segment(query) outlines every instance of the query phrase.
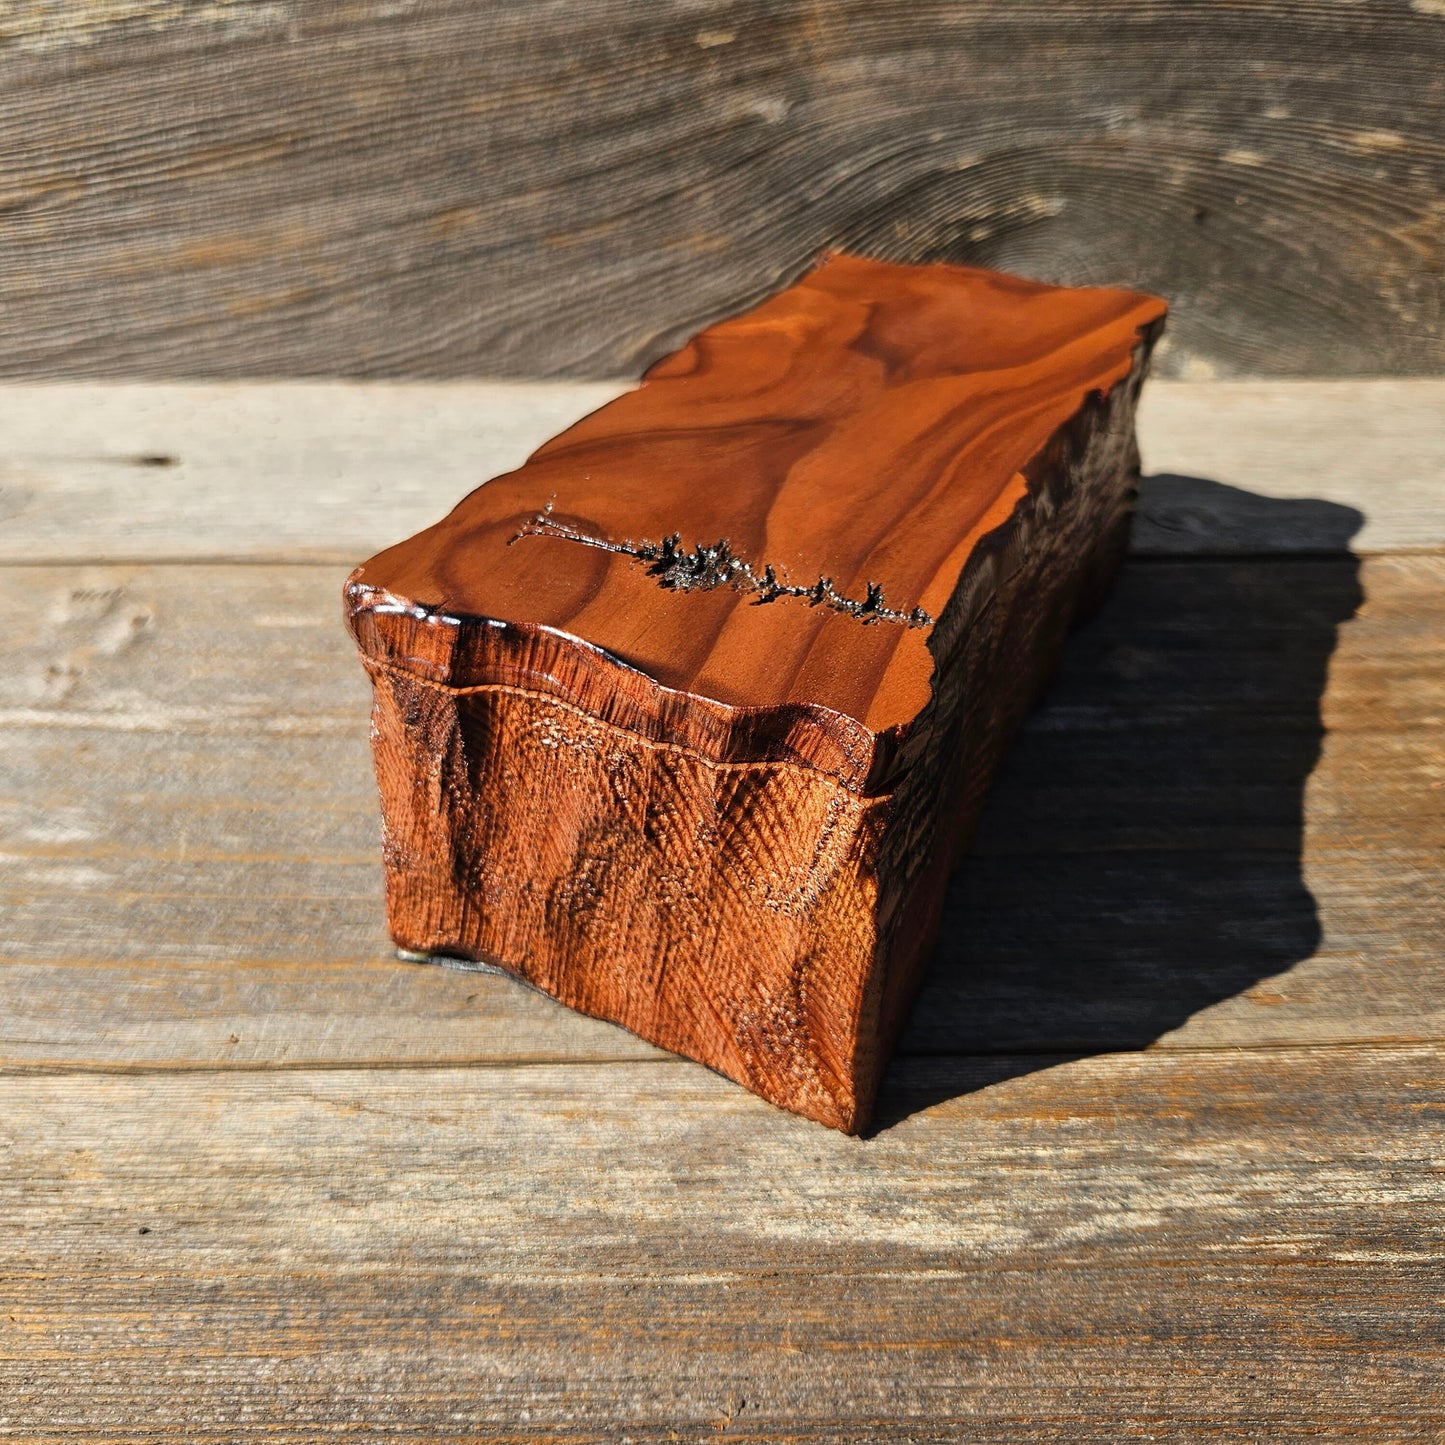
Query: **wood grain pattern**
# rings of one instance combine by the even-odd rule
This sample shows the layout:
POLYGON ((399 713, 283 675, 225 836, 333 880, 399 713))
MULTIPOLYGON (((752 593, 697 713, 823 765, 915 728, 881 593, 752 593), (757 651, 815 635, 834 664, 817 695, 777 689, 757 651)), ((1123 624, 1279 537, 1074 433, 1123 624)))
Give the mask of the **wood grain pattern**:
POLYGON ((706 322, 763 295, 834 244, 900 260, 958 260, 1075 284, 1135 284, 1172 298, 1177 320, 1160 364, 1170 375, 1373 374, 1440 370, 1445 24, 1431 0, 1200 5, 1181 0, 1016 4, 971 0, 881 6, 868 0, 671 0, 535 6, 530 0, 224 0, 69 0, 66 4, 8 4, 0 34, 0 367, 7 375, 632 375, 706 322))
POLYGON ((916 1061, 900 1071, 883 1109, 931 1106, 866 1142, 815 1129, 696 1069, 626 1066, 130 1078, 0 1077, 1 1173, 0 1367, 5 1425, 28 1441, 311 1441, 335 1434, 432 1441, 1109 1441, 1127 1437, 1431 1441, 1445 1428, 1438 1298, 1445 1182, 1438 1165, 1440 1050, 1370 1048, 1029 1061, 1038 1072, 999 1083, 994 1061, 916 1061))
POLYGON ((1056 289, 972 269, 896 266, 836 255, 766 303, 702 332, 624 395, 539 449, 523 467, 471 493, 441 523, 358 566, 345 587, 348 620, 374 684, 373 741, 382 801, 389 931, 403 950, 489 961, 576 1007, 717 1068, 775 1102, 846 1130, 865 1128, 882 1068, 916 989, 958 840, 969 832, 1001 752, 1039 691, 1072 619, 1102 596, 1124 551, 1138 470, 1132 410, 1165 304, 1130 292, 1056 289))
MULTIPOLYGON (((960 592, 974 586, 981 607, 1021 560, 1031 502, 1038 500, 1040 532, 1049 516, 1051 471, 1129 470, 1133 409, 1147 352, 1162 326, 1164 303, 1126 291, 1054 289, 968 268, 893 266, 837 255, 767 302, 706 330, 648 371, 641 384, 540 447, 522 467, 469 494, 444 520, 364 563, 348 585, 351 623, 366 656, 456 687, 509 680, 544 687, 550 633, 582 637, 597 653, 600 711, 617 662, 678 693, 738 710, 826 709, 842 715, 836 754, 816 761, 861 786, 892 760, 869 755, 927 705, 934 672, 962 627, 960 592), (503 621, 519 630, 445 625, 447 615, 503 621), (648 551, 676 536, 679 554, 670 565, 648 551), (817 596, 783 596, 777 589, 823 584, 817 596), (721 540, 726 557, 705 563, 697 553, 721 540), (746 585, 721 565, 748 567, 746 585)), ((652 735, 728 755, 717 735, 736 721, 636 724, 652 735)), ((559 688, 564 699, 589 707, 585 678, 559 688)), ((1109 541, 1115 516, 1095 519, 1109 541)), ((810 728, 829 731, 825 717, 809 716, 810 728)))

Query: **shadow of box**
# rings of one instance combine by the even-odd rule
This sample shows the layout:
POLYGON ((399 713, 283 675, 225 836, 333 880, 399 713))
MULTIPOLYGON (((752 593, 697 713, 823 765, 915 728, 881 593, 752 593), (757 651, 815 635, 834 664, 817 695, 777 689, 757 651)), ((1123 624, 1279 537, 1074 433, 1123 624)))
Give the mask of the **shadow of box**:
MULTIPOLYGON (((896 1056, 988 1055, 974 1088, 1089 1054, 1144 1048, 1197 1013, 1311 957, 1322 937, 1315 901, 1302 876, 1304 791, 1322 741, 1321 701, 1338 629, 1362 602, 1357 563, 1347 547, 1364 520, 1355 509, 1317 500, 1275 500, 1202 479, 1160 476, 1142 482, 1140 527, 1188 532, 1202 556, 1131 556, 1105 605, 1067 643, 1052 685, 1023 728, 993 785, 974 839, 951 881, 933 964, 896 1056), (1230 553, 1235 528, 1253 539, 1254 554, 1230 553), (1282 551, 1260 553, 1259 537, 1282 551)), ((958 1093, 957 1083, 934 1088, 895 1065, 885 1080, 875 1128, 958 1093)))

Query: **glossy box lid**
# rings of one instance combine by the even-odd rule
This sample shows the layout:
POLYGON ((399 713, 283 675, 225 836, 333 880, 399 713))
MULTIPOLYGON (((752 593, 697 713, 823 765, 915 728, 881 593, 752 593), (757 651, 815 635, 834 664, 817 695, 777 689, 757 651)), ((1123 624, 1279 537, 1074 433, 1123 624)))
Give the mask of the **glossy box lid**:
POLYGON ((690 744, 728 756, 789 736, 821 766, 873 770, 877 738, 904 733, 931 698, 936 627, 979 543, 1004 526, 1028 488, 1028 466, 1084 406, 1124 380, 1160 329, 1164 302, 1126 290, 1058 288, 963 266, 911 266, 833 255, 797 283, 742 314, 707 328, 650 369, 639 385, 544 444, 523 466, 471 492, 443 521, 365 562, 347 582, 350 623, 366 656, 448 687, 531 686, 656 735, 682 731, 690 744), (834 739, 820 751, 799 740, 809 721, 834 739))

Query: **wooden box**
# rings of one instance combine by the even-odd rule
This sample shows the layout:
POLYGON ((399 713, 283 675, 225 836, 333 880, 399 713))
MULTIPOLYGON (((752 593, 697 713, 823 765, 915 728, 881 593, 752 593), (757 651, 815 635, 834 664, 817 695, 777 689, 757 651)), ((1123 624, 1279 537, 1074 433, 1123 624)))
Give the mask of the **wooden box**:
POLYGON ((382 800, 389 928, 403 950, 491 962, 567 1003, 708 1064, 779 1105, 848 1132, 865 1128, 882 1071, 926 964, 948 873, 1006 743, 1045 681, 1069 622, 1105 589, 1124 549, 1137 470, 1133 409, 1164 303, 1122 290, 1054 288, 982 271, 833 257, 761 306, 709 328, 652 367, 640 385, 542 446, 523 467, 472 492, 442 522, 361 565, 346 583, 347 617, 375 686, 373 747, 382 800))

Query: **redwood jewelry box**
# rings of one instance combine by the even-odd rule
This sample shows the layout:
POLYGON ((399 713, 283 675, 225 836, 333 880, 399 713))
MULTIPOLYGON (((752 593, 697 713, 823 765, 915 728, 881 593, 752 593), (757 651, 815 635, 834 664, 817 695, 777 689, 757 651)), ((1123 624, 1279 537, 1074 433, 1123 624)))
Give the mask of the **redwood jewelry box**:
POLYGON ((489 962, 569 1004, 711 1066, 782 1107, 849 1132, 866 1128, 882 1071, 926 966, 950 866, 969 833, 1002 751, 1047 677, 1069 624, 1105 591, 1123 553, 1138 470, 1133 408, 1166 305, 1131 291, 1058 288, 953 265, 901 266, 838 254, 754 309, 710 327, 652 367, 638 386, 547 442, 521 468, 479 487, 438 524, 362 564, 345 584, 346 617, 374 683, 373 743, 381 796, 389 928, 402 950, 489 962))

